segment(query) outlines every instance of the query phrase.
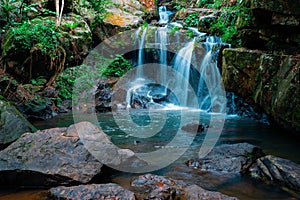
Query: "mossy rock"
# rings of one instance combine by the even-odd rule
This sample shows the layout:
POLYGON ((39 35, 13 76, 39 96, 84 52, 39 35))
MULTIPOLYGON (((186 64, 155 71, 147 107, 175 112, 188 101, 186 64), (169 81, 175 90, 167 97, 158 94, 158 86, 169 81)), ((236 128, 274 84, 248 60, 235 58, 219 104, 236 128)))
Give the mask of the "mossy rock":
POLYGON ((20 137, 23 133, 28 132, 32 132, 36 131, 36 129, 31 123, 27 121, 21 113, 17 110, 15 106, 10 103, 0 96, 0 148, 2 144, 3 145, 10 143, 14 141, 20 137))
POLYGON ((300 129, 300 125, 299 121, 300 117, 300 97, 299 92, 300 84, 300 58, 292 55, 281 55, 267 54, 260 51, 249 50, 239 48, 241 49, 225 49, 223 52, 223 58, 222 75, 225 87, 228 90, 236 93, 247 100, 251 104, 262 109, 269 115, 279 124, 285 128, 299 134, 300 129))

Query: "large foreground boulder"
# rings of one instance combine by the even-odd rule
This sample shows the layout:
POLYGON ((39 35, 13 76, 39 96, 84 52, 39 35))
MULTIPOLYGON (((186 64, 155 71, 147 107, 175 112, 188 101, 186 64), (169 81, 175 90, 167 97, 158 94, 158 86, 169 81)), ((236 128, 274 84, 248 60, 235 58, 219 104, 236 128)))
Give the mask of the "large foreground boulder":
MULTIPOLYGON (((56 128, 40 131, 33 133, 24 133, 17 141, 13 143, 4 150, 0 152, 0 185, 24 185, 37 186, 66 185, 74 183, 87 183, 96 175, 101 171, 102 164, 91 155, 84 147, 83 143, 80 140, 74 124, 67 128, 56 128)), ((85 122, 77 124, 78 128, 82 126, 87 129, 95 127, 90 123, 85 122)))
POLYGON ((74 200, 79 199, 77 200, 86 199, 96 199, 117 200, 135 200, 135 198, 134 193, 130 191, 125 189, 118 185, 116 184, 111 183, 107 184, 100 184, 82 185, 70 187, 60 186, 49 190, 50 197, 60 199, 70 200, 74 200))
POLYGON ((225 144, 215 147, 208 155, 203 158, 194 160, 193 159, 186 162, 188 166, 199 170, 204 171, 215 173, 220 173, 237 174, 241 173, 248 171, 249 167, 254 163, 256 159, 261 157, 264 155, 261 149, 253 145, 246 143, 240 143, 236 144, 225 144))
POLYGON ((162 200, 177 199, 196 200, 199 199, 214 200, 212 199, 227 200, 237 200, 237 198, 225 195, 218 192, 214 192, 206 190, 196 185, 189 185, 185 182, 171 179, 167 177, 150 174, 145 174, 147 175, 142 175, 133 180, 131 184, 133 188, 143 188, 146 193, 141 194, 137 194, 137 198, 144 199, 158 199, 162 200))
POLYGON ((254 177, 261 178, 261 179, 274 184, 278 184, 293 190, 299 193, 300 193, 300 165, 288 160, 270 155, 267 155, 267 156, 257 159, 256 163, 251 167, 250 171, 252 176, 254 177))
POLYGON ((0 149, 2 145, 5 145, 14 141, 20 137, 23 133, 28 132, 32 132, 36 131, 35 127, 23 117, 23 116, 15 107, 5 100, 0 98, 0 149))

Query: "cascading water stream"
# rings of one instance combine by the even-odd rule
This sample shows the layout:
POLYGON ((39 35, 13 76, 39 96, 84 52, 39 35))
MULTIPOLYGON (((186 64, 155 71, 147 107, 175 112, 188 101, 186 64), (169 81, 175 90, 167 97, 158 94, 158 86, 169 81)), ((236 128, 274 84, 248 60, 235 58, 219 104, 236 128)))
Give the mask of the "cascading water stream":
POLYGON ((148 27, 144 28, 141 27, 137 30, 136 35, 138 46, 138 54, 137 71, 137 78, 142 78, 143 76, 143 69, 142 65, 144 64, 144 54, 145 42, 145 38, 147 31, 148 27))
MULTIPOLYGON (((165 27, 160 27, 156 30, 155 35, 155 43, 159 45, 160 49, 159 54, 159 63, 164 66, 167 66, 167 49, 166 45, 168 44, 168 34, 169 30, 167 26, 163 26, 165 27)), ((166 68, 164 67, 162 67, 160 71, 161 83, 162 85, 166 85, 167 81, 166 68)))
POLYGON ((160 19, 158 23, 163 24, 165 24, 169 22, 169 18, 172 13, 173 12, 168 11, 166 7, 167 6, 163 6, 159 7, 159 13, 160 19))
MULTIPOLYGON (((218 105, 218 102, 222 102, 217 95, 222 93, 221 77, 217 65, 216 57, 217 52, 215 46, 217 47, 222 41, 216 37, 206 37, 206 41, 198 45, 196 38, 204 37, 205 33, 200 33, 194 28, 189 28, 190 31, 193 31, 196 37, 192 39, 184 38, 180 32, 171 33, 169 26, 174 26, 178 27, 181 25, 173 22, 157 28, 155 32, 155 41, 153 41, 158 50, 158 61, 160 65, 165 67, 160 67, 160 71, 157 72, 160 79, 160 85, 165 86, 165 90, 160 89, 153 93, 153 87, 149 87, 146 85, 153 82, 145 74, 143 66, 145 63, 145 52, 144 50, 146 45, 145 42, 148 27, 142 27, 138 29, 136 33, 138 48, 137 70, 134 84, 130 87, 127 99, 128 105, 132 105, 134 98, 144 106, 141 107, 146 107, 144 99, 150 99, 148 100, 149 105, 154 103, 152 94, 159 96, 168 98, 170 91, 168 93, 168 86, 175 90, 177 101, 175 102, 169 101, 170 104, 178 105, 182 107, 198 108, 207 111, 215 111, 217 110, 212 108, 212 105, 218 105), (174 57, 172 62, 168 64, 168 49, 171 44, 178 47, 178 43, 181 47, 184 44, 174 57), (174 70, 184 78, 177 79, 170 85, 169 84, 172 78, 167 74, 167 67, 173 67, 174 70), (201 56, 201 61, 194 52, 194 49, 200 47, 201 52, 205 52, 204 56, 201 56), (196 79, 194 73, 200 74, 196 79), (201 63, 201 66, 200 66, 196 63, 201 63), (149 92, 146 91, 148 87, 149 92), (197 72, 194 69, 199 70, 197 72), (142 90, 138 88, 143 88, 142 90)), ((160 23, 168 23, 171 12, 167 11, 166 6, 159 7, 160 23)), ((165 101, 161 105, 166 106, 165 101)))
MULTIPOLYGON (((221 76, 219 70, 217 66, 217 55, 218 51, 214 50, 214 47, 221 43, 222 43, 221 39, 217 37, 211 36, 206 38, 206 43, 205 41, 202 45, 205 47, 206 53, 201 64, 200 69, 200 77, 198 85, 198 89, 197 96, 198 96, 201 103, 200 104, 200 110, 211 111, 217 108, 215 108, 212 108, 211 105, 219 105, 218 100, 219 102, 219 96, 216 94, 221 94, 223 90, 221 83, 221 76), (209 88, 211 90, 208 90, 208 86, 209 88), (210 98, 213 97, 215 98, 210 98)), ((218 108, 222 110, 226 108, 218 108)))
POLYGON ((181 108, 182 107, 193 107, 188 100, 189 100, 189 93, 188 88, 190 73, 190 69, 191 63, 194 47, 195 39, 192 40, 192 41, 188 43, 180 50, 175 58, 174 65, 174 69, 184 77, 183 81, 178 81, 176 85, 176 89, 181 95, 176 98, 179 98, 181 108))
POLYGON ((222 107, 216 108, 217 107, 212 108, 211 105, 216 105, 221 106, 220 101, 223 101, 218 94, 221 94, 224 89, 221 83, 221 75, 217 66, 217 54, 218 52, 215 47, 222 43, 221 39, 217 37, 211 36, 206 38, 206 42, 202 44, 204 46, 207 53, 205 55, 200 68, 200 76, 198 87, 198 91, 197 95, 199 98, 201 103, 200 105, 200 109, 207 111, 225 110, 224 104, 222 107), (209 86, 210 90, 207 89, 209 86))

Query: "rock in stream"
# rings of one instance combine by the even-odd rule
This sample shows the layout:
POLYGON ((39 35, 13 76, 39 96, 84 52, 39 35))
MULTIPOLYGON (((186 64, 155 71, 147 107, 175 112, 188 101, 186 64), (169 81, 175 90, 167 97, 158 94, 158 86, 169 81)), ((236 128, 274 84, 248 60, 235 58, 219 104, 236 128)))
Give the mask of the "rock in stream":
POLYGON ((295 191, 300 194, 300 165, 286 159, 281 158, 270 155, 267 155, 267 156, 257 159, 254 165, 251 167, 250 172, 253 177, 259 178, 267 182, 269 182, 283 186, 295 191))
POLYGON ((192 200, 201 199, 212 200, 216 199, 221 200, 237 200, 237 198, 228 196, 220 193, 206 190, 196 185, 189 185, 182 181, 172 179, 167 177, 150 174, 145 174, 147 175, 142 175, 133 180, 131 184, 133 188, 142 188, 144 192, 143 194, 137 194, 137 199, 157 199, 161 200, 178 199, 192 200))
POLYGON ((106 184, 100 184, 82 185, 69 187, 61 186, 54 188, 50 189, 49 192, 49 196, 53 198, 69 200, 95 199, 112 200, 135 200, 135 196, 133 192, 130 191, 125 189, 118 185, 113 183, 110 183, 106 184))
POLYGON ((249 167, 254 163, 256 159, 262 157, 264 155, 261 149, 253 145, 246 143, 240 143, 236 144, 225 144, 218 146, 214 147, 208 155, 203 158, 195 160, 191 159, 185 163, 189 166, 202 171, 206 171, 220 173, 239 174, 239 173, 248 171, 249 167))
MULTIPOLYGON (((67 128, 54 128, 36 132, 23 134, 17 141, 13 143, 4 150, 0 152, 0 185, 12 185, 41 186, 64 185, 75 183, 87 183, 96 175, 101 171, 102 164, 91 155, 84 147, 78 136, 77 132, 74 125, 67 128)), ((76 125, 86 128, 95 127, 91 123, 83 122, 76 125)))

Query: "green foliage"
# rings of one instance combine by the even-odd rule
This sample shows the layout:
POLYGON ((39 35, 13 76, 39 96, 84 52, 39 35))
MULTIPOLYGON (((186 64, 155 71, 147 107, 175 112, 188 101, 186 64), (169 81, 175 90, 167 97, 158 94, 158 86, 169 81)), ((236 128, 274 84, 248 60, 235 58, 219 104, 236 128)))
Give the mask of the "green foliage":
POLYGON ((214 0, 200 0, 197 6, 200 7, 210 7, 214 5, 214 0))
POLYGON ((231 44, 235 46, 241 46, 241 40, 239 37, 239 30, 237 30, 241 27, 247 27, 251 26, 253 18, 252 13, 251 13, 249 8, 241 7, 243 6, 237 5, 239 6, 223 7, 222 6, 222 10, 224 10, 227 12, 222 12, 220 16, 216 19, 214 23, 210 23, 210 29, 209 29, 212 33, 217 35, 221 37, 223 41, 231 44))
POLYGON ((15 0, 0 0, 0 4, 1 10, 0 8, 1 13, 0 11, 0 16, 5 19, 7 23, 11 23, 13 20, 12 18, 13 14, 17 14, 17 16, 21 13, 16 13, 20 11, 18 11, 18 7, 16 2, 18 2, 15 0))
POLYGON ((132 67, 128 61, 121 55, 117 55, 113 62, 112 63, 103 73, 104 76, 117 77, 122 77, 126 72, 132 68, 132 67))
POLYGON ((183 9, 183 7, 179 4, 177 4, 173 7, 178 11, 179 11, 183 9))
POLYGON ((218 18, 215 23, 216 24, 212 24, 210 28, 210 31, 215 34, 221 36, 222 40, 222 41, 238 46, 240 45, 240 41, 237 41, 236 38, 238 32, 237 28, 235 24, 236 20, 236 16, 234 13, 233 15, 230 13, 222 13, 218 18))
POLYGON ((193 38, 194 36, 194 32, 190 30, 187 30, 185 33, 185 35, 189 37, 189 38, 193 38))
POLYGON ((27 14, 28 12, 32 12, 36 14, 38 14, 38 9, 37 11, 36 6, 40 5, 38 3, 30 4, 29 5, 25 3, 25 5, 23 5, 23 9, 22 12, 23 14, 24 12, 27 19, 27 14))
POLYGON ((181 29, 177 26, 173 26, 172 28, 171 26, 169 33, 173 35, 179 30, 181 29))
POLYGON ((180 0, 176 0, 174 3, 174 8, 178 11, 185 8, 191 7, 191 6, 193 2, 194 1, 180 0))
POLYGON ((148 28, 149 24, 146 22, 145 22, 141 25, 142 29, 144 29, 148 28))
POLYGON ((38 77, 34 79, 31 79, 30 82, 32 85, 43 85, 47 83, 47 81, 46 77, 42 76, 38 77))
POLYGON ((107 14, 107 7, 112 4, 113 4, 112 1, 108 0, 100 0, 102 1, 96 0, 80 0, 73 3, 77 11, 80 15, 87 14, 94 17, 91 28, 93 29, 97 27, 98 25, 102 23, 104 19, 107 14), (85 10, 85 11, 81 13, 81 10, 85 10))
POLYGON ((216 18, 209 18, 201 21, 201 26, 209 30, 210 34, 214 34, 220 36, 224 42, 230 43, 235 46, 241 46, 241 40, 239 34, 239 28, 251 27, 253 20, 253 16, 250 9, 240 4, 235 5, 228 1, 218 0, 200 0, 198 6, 203 7, 215 9, 220 9, 224 11, 216 18))
POLYGON ((198 7, 203 7, 207 8, 220 9, 223 4, 223 0, 200 0, 197 6, 198 7))
POLYGON ((77 21, 75 21, 72 23, 67 22, 63 25, 68 29, 72 29, 70 30, 77 28, 79 24, 77 21))
POLYGON ((184 20, 186 28, 187 27, 196 27, 198 26, 199 18, 199 13, 195 12, 193 13, 192 13, 188 15, 187 16, 184 20))
POLYGON ((97 14, 95 18, 95 20, 99 23, 101 23, 105 17, 106 13, 107 15, 107 11, 106 9, 108 5, 112 4, 112 2, 108 0, 100 0, 102 1, 96 0, 91 0, 90 2, 92 7, 96 12, 97 14))
POLYGON ((10 26, 14 26, 15 23, 21 23, 22 21, 29 20, 28 14, 32 15, 30 16, 35 15, 33 16, 44 15, 48 16, 51 15, 55 16, 55 12, 53 12, 49 10, 44 8, 40 10, 38 10, 39 6, 39 3, 32 3, 30 4, 25 1, 15 0, 0 0, 0 15, 2 19, 2 20, 6 22, 5 27, 0 27, 5 30, 9 28, 10 26))
POLYGON ((5 56, 8 52, 13 47, 17 48, 19 52, 28 52, 34 47, 39 49, 45 54, 49 54, 52 58, 54 55, 54 51, 60 43, 59 39, 61 35, 56 31, 55 22, 51 20, 47 20, 37 19, 38 20, 27 21, 10 28, 5 36, 4 43, 3 47, 4 47, 2 55, 5 56))
POLYGON ((55 99, 57 104, 60 104, 62 101, 63 100, 72 98, 72 89, 76 79, 80 71, 80 67, 71 67, 73 68, 68 68, 61 74, 58 77, 55 84, 55 88, 59 91, 58 92, 56 99, 55 99))
POLYGON ((116 77, 120 77, 124 75, 131 67, 128 61, 121 55, 117 55, 114 60, 101 57, 101 55, 94 53, 96 59, 98 56, 98 66, 93 66, 83 65, 66 69, 63 73, 59 75, 54 86, 58 92, 55 100, 57 104, 60 104, 63 100, 68 99, 72 99, 74 93, 77 96, 82 96, 81 92, 88 88, 95 87, 99 79, 104 76, 116 77), (76 88, 73 92, 74 83, 77 82, 76 88), (108 68, 104 69, 102 68, 107 65, 111 63, 108 68))

